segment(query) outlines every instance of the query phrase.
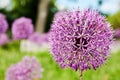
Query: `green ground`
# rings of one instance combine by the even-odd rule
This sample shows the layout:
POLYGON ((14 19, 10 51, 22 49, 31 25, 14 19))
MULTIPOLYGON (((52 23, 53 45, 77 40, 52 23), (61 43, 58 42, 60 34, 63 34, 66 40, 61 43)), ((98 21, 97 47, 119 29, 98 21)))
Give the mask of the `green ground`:
MULTIPOLYGON (((18 48, 17 49, 14 45, 14 47, 9 47, 2 49, 4 48, 0 48, 0 80, 5 80, 5 73, 8 67, 12 64, 14 64, 21 60, 23 56, 28 55, 32 56, 36 56, 39 60, 39 61, 44 69, 43 76, 44 77, 40 80, 79 80, 79 72, 72 71, 71 69, 61 69, 54 61, 51 56, 48 51, 41 53, 21 53, 18 48)), ((111 56, 105 65, 104 65, 95 71, 93 70, 88 71, 84 72, 83 79, 84 80, 120 80, 120 52, 119 52, 115 54, 112 54, 111 56)))

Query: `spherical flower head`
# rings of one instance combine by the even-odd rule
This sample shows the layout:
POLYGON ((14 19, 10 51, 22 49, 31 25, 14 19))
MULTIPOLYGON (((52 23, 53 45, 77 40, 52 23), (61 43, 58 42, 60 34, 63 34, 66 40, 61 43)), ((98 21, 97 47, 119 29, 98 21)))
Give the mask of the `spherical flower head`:
POLYGON ((40 38, 40 34, 36 32, 32 34, 28 39, 29 41, 39 44, 40 38))
POLYGON ((1 33, 0 36, 0 46, 1 46, 5 44, 9 41, 8 35, 4 33, 1 33))
POLYGON ((43 45, 41 44, 48 43, 48 33, 40 34, 36 32, 34 33, 30 36, 28 40, 37 44, 41 46, 43 45))
POLYGON ((6 32, 8 28, 8 24, 6 18, 4 14, 0 13, 0 33, 5 33, 6 32))
POLYGON ((18 19, 17 19, 13 22, 12 29, 13 38, 16 39, 26 39, 34 32, 34 28, 32 22, 32 20, 28 18, 22 17, 18 19))
POLYGON ((43 76, 41 74, 43 70, 35 57, 26 57, 28 56, 24 57, 22 61, 17 64, 11 66, 7 71, 6 76, 6 80, 37 80, 41 78, 43 76))
POLYGON ((54 58, 62 68, 69 67, 75 70, 80 70, 82 71, 87 70, 92 68, 96 70, 96 69, 104 63, 109 53, 109 45, 111 44, 112 38, 112 30, 110 29, 110 25, 106 20, 104 16, 100 15, 97 11, 88 9, 87 9, 83 11, 78 10, 72 11, 67 11, 62 14, 62 16, 60 13, 59 17, 57 14, 57 18, 54 18, 54 20, 51 26, 50 38, 51 52, 54 58))

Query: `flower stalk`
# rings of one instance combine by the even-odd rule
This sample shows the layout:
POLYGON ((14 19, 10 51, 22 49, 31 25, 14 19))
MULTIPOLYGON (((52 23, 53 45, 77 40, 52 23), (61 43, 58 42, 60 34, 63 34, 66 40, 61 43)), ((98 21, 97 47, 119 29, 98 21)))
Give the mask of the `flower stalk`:
POLYGON ((83 80, 82 76, 83 78, 83 74, 81 70, 80 72, 80 80, 83 80))

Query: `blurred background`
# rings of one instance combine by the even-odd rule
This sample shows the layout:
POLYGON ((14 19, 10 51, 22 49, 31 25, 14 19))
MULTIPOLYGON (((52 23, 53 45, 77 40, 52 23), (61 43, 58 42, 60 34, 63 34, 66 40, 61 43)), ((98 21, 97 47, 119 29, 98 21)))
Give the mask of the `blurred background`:
MULTIPOLYGON (((35 31, 41 34, 49 33, 50 26, 52 22, 54 15, 56 12, 61 11, 80 8, 82 10, 87 9, 85 8, 95 9, 99 11, 102 15, 106 16, 107 20, 111 23, 112 27, 114 30, 114 41, 112 45, 111 46, 111 54, 109 59, 106 63, 106 64, 99 68, 98 70, 94 71, 95 70, 86 71, 83 76, 83 80, 120 80, 120 54, 120 0, 0 0, 0 13, 3 13, 6 17, 7 22, 8 20, 9 27, 7 31, 9 38, 12 38, 11 29, 13 21, 16 20, 16 19, 24 16, 25 17, 32 19, 32 22, 34 26, 35 31)), ((20 43, 20 39, 19 41, 16 41, 5 44, 0 46, 0 80, 5 80, 5 75, 6 71, 9 66, 18 62, 22 59, 23 56, 27 55, 32 56, 36 56, 44 69, 43 76, 41 80, 77 80, 79 79, 79 75, 78 72, 73 71, 70 69, 61 69, 52 58, 49 51, 49 45, 46 40, 45 44, 44 44, 40 46, 32 44, 32 42, 24 41, 23 39, 20 43)))
POLYGON ((30 18, 33 20, 33 24, 35 25, 35 29, 40 32, 45 32, 49 31, 50 25, 52 21, 53 17, 53 16, 56 12, 70 9, 79 8, 82 10, 86 9, 87 8, 94 9, 98 10, 101 14, 107 16, 108 20, 109 21, 110 21, 113 26, 111 26, 115 29, 119 28, 120 27, 119 24, 120 23, 119 19, 116 18, 119 18, 120 10, 120 1, 118 0, 93 0, 89 1, 77 0, 63 0, 65 1, 61 0, 35 0, 37 1, 29 0, 0 0, 0 12, 5 14, 7 17, 7 19, 9 23, 9 28, 11 28, 11 25, 12 23, 15 19, 20 17, 23 16, 30 18))

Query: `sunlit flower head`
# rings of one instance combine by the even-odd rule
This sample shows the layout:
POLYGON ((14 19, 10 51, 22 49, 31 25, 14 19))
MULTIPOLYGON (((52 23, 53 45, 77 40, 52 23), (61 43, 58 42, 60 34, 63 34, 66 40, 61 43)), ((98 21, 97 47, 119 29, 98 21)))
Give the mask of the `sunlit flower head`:
POLYGON ((97 11, 88 9, 87 9, 83 11, 78 10, 72 11, 68 11, 61 13, 57 15, 57 18, 54 18, 53 22, 51 26, 50 38, 51 52, 54 58, 62 68, 69 67, 75 70, 80 70, 82 71, 87 70, 91 68, 95 69, 95 70, 105 62, 109 53, 109 45, 111 44, 112 38, 112 31, 110 27, 110 25, 106 20, 104 16, 100 15, 97 11))

